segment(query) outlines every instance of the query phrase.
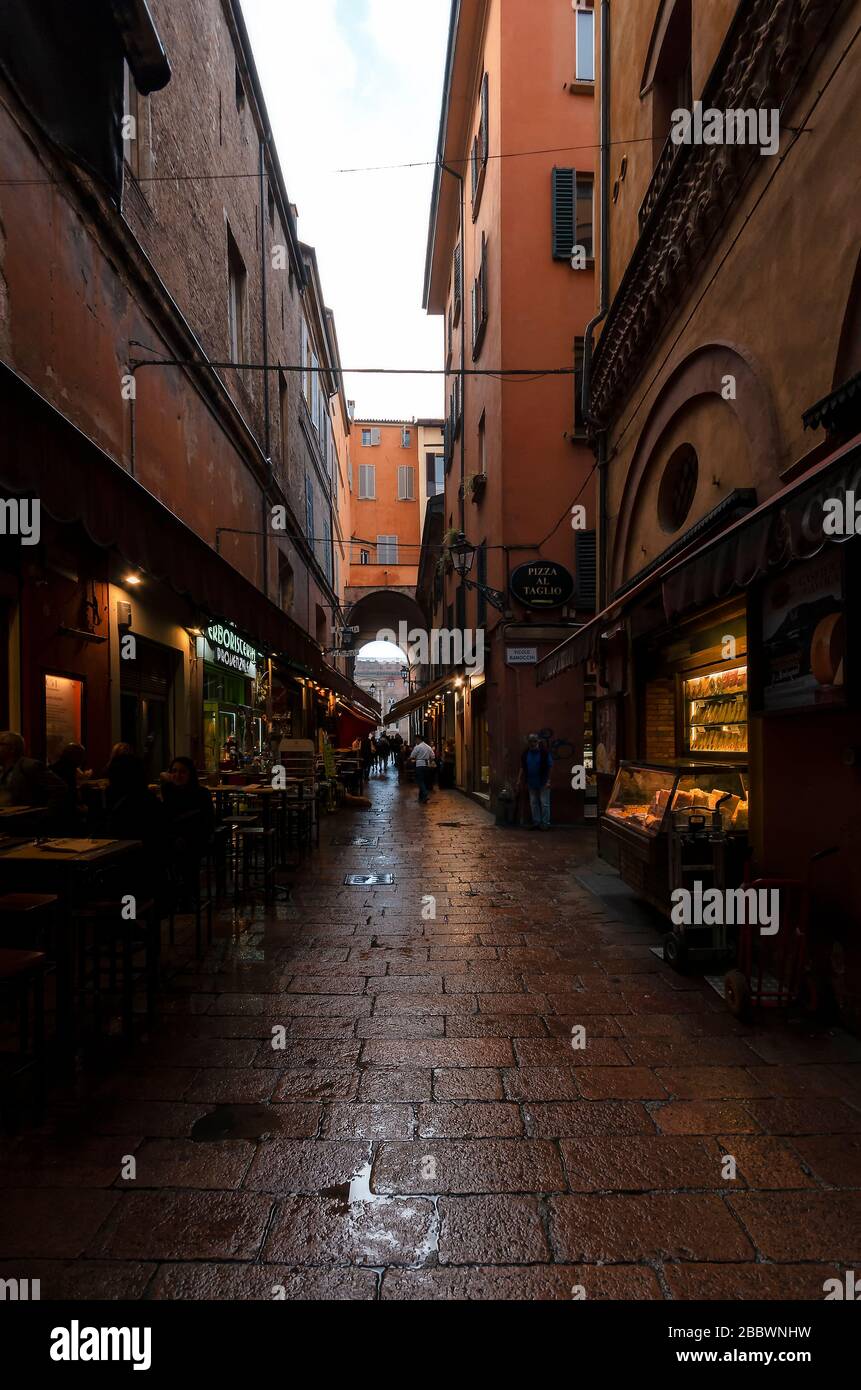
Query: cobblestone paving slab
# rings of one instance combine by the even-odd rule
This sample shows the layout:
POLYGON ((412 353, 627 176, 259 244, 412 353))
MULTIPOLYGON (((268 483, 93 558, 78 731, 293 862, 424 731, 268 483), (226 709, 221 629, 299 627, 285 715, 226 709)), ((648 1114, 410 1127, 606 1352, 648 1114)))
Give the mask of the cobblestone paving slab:
POLYGON ((575 881, 577 863, 592 852, 585 837, 555 831, 539 838, 496 828, 486 813, 454 792, 436 793, 426 808, 391 773, 371 783, 371 817, 343 811, 323 823, 320 847, 299 871, 288 903, 218 913, 213 946, 203 961, 194 960, 189 925, 180 920, 176 946, 165 951, 161 1021, 129 1054, 85 1074, 52 1102, 43 1128, 0 1140, 3 1276, 40 1279, 43 1299, 351 1300, 820 1299, 824 1281, 861 1259, 861 1043, 841 1032, 774 1018, 753 1026, 739 1024, 697 976, 678 977, 650 952, 657 935, 619 920, 575 881), (345 888, 347 873, 393 873, 393 885, 345 888))

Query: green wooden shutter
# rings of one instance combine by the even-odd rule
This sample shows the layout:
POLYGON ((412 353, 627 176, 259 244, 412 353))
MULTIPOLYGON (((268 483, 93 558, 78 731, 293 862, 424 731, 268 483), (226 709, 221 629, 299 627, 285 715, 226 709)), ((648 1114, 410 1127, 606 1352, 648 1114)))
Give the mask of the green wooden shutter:
POLYGON ((574 169, 554 167, 552 171, 552 254, 554 259, 570 261, 576 238, 575 205, 575 188, 576 178, 574 169))

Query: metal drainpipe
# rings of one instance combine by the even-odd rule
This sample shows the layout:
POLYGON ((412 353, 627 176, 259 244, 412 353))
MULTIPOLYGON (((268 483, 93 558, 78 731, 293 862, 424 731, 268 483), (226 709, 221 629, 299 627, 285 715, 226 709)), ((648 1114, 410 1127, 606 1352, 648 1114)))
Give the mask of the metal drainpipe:
POLYGON ((607 558, 607 460, 608 456, 607 429, 591 413, 591 373, 595 327, 606 317, 609 310, 609 240, 610 176, 610 104, 611 82, 610 53, 610 0, 601 0, 601 78, 600 82, 601 124, 600 180, 601 196, 601 265, 599 310, 587 325, 585 330, 582 399, 583 416, 588 422, 598 427, 596 455, 597 459, 599 490, 598 504, 600 568, 598 576, 598 591, 597 608, 599 612, 606 606, 608 569, 607 558))
POLYGON ((268 497, 273 478, 273 471, 271 459, 271 430, 268 340, 268 286, 265 223, 267 212, 267 201, 265 195, 265 154, 266 142, 261 138, 259 142, 260 237, 261 257, 261 319, 263 350, 264 451, 266 458, 267 477, 262 489, 261 505, 262 533, 262 590, 265 597, 269 598, 268 543, 269 521, 268 497))
MULTIPOLYGON (((461 428, 460 455, 459 526, 461 534, 465 534, 465 442, 466 426, 465 375, 465 355, 466 339, 465 335, 466 315, 465 284, 465 183, 464 176, 440 159, 439 167, 458 181, 460 188, 461 301, 461 321, 460 388, 461 428)), ((462 612, 466 614, 466 586, 461 578, 460 589, 464 594, 460 605, 462 612)))

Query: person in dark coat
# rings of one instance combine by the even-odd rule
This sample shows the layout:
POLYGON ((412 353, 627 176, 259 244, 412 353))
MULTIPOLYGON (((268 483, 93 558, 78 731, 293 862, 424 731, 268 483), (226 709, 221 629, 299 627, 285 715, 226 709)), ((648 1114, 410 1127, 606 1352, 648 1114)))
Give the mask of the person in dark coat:
POLYGON ((55 762, 49 765, 49 772, 60 779, 66 787, 66 794, 63 805, 62 820, 70 833, 83 828, 87 815, 87 809, 82 800, 79 788, 79 778, 85 765, 86 751, 80 743, 70 743, 65 745, 55 762))
POLYGON ((553 759, 545 742, 541 740, 537 734, 533 733, 528 736, 527 748, 522 753, 519 786, 525 786, 528 791, 532 820, 531 829, 546 831, 550 829, 550 781, 553 759))
POLYGON ((371 769, 375 757, 372 741, 369 735, 365 734, 361 739, 360 748, 360 752, 362 767, 362 780, 363 784, 369 781, 371 769))
POLYGON ((179 756, 174 758, 162 783, 162 796, 168 830, 175 850, 202 855, 208 843, 214 827, 214 808, 209 790, 200 784, 197 769, 190 758, 179 756))
POLYGON ((106 879, 112 886, 105 896, 133 893, 163 902, 165 898, 165 862, 167 845, 163 805, 149 788, 145 765, 142 759, 135 754, 119 753, 111 759, 108 770, 106 834, 109 838, 142 842, 142 854, 133 869, 122 868, 108 873, 106 879))
POLYGON ((169 846, 171 869, 178 905, 182 909, 193 904, 199 890, 201 864, 212 836, 215 818, 211 794, 200 782, 196 767, 189 757, 176 756, 162 779, 162 795, 169 846))
POLYGON ((112 758, 108 771, 109 787, 107 797, 108 810, 107 833, 111 838, 142 841, 148 859, 163 853, 165 841, 165 817, 162 805, 149 788, 143 760, 134 754, 121 753, 112 758))

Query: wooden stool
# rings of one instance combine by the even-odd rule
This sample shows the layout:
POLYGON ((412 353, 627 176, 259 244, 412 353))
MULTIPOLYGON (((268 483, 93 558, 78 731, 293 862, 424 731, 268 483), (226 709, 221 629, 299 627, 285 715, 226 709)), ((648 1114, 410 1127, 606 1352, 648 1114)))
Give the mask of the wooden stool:
POLYGON ((122 1027, 125 1041, 130 1047, 133 1039, 135 985, 141 980, 145 980, 148 1023, 154 1021, 159 969, 161 924, 153 898, 136 903, 136 919, 127 920, 123 916, 123 900, 90 901, 74 909, 73 918, 86 930, 91 929, 91 944, 82 941, 80 955, 79 990, 82 995, 92 994, 96 1029, 101 1032, 103 987, 102 976, 107 973, 109 990, 116 991, 119 966, 121 973, 122 1027), (143 965, 137 966, 134 959, 143 952, 143 965))
POLYGON ((275 835, 275 829, 258 825, 241 827, 238 832, 242 848, 242 889, 244 893, 251 889, 251 872, 252 862, 256 863, 258 853, 262 848, 263 889, 264 895, 268 900, 273 894, 273 886, 275 835))

